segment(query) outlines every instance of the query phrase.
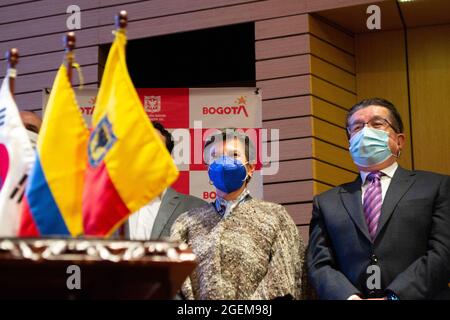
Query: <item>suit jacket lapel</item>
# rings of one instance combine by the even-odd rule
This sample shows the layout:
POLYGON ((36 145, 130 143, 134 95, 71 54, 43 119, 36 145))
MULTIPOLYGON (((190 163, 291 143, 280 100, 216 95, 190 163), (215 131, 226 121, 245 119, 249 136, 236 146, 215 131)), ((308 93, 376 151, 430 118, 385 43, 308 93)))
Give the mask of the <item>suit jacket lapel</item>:
POLYGON ((361 177, 358 175, 357 179, 353 182, 342 186, 340 191, 341 199, 346 210, 351 218, 355 224, 360 230, 365 237, 371 242, 371 240, 368 229, 367 224, 365 220, 362 205, 361 177))
POLYGON ((375 238, 376 238, 387 222, 390 218, 394 211, 398 203, 415 181, 415 174, 413 171, 405 170, 399 166, 396 171, 391 181, 382 204, 380 220, 379 221, 377 231, 375 238))
POLYGON ((151 238, 156 239, 160 237, 163 230, 179 203, 180 199, 179 200, 179 195, 176 191, 171 188, 168 188, 161 202, 161 204, 152 229, 151 238))

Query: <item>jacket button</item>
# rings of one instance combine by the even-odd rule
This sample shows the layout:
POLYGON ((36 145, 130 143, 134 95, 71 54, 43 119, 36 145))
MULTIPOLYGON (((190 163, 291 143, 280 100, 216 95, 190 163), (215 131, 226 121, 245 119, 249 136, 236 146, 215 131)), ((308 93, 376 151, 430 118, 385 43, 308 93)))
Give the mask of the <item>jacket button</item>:
POLYGON ((376 264, 378 261, 378 257, 374 254, 372 254, 371 259, 372 263, 376 264))

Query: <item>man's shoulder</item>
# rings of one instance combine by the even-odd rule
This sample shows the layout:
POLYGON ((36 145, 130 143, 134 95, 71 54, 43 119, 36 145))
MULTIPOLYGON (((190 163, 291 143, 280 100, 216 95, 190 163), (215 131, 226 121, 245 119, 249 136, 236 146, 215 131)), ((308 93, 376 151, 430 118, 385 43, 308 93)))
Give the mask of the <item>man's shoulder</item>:
POLYGON ((402 169, 404 170, 411 173, 416 175, 419 177, 424 179, 435 180, 449 179, 450 177, 449 175, 439 173, 430 171, 422 170, 412 170, 402 169))
MULTIPOLYGON (((450 176, 448 175, 430 171, 422 170, 410 170, 399 167, 398 170, 400 170, 399 175, 400 178, 409 176, 414 177, 416 187, 417 186, 422 186, 428 189, 434 189, 433 186, 437 188, 442 185, 450 185, 450 176)), ((394 174, 397 175, 397 172, 394 174)))
POLYGON ((195 196, 185 194, 181 193, 178 193, 180 200, 180 201, 185 202, 190 204, 194 204, 199 206, 203 206, 209 203, 195 196))
POLYGON ((348 191, 352 190, 357 187, 356 182, 357 181, 350 181, 352 182, 347 182, 331 188, 315 196, 315 198, 322 199, 328 199, 333 198, 339 195, 339 193, 343 192, 344 191, 348 192, 348 191))

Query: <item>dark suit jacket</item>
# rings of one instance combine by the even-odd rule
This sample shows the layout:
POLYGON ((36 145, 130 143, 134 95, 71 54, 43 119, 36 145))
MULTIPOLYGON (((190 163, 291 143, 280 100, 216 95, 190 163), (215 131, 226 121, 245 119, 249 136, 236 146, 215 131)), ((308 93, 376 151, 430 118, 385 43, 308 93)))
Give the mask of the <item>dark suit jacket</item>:
MULTIPOLYGON (((183 213, 191 209, 203 206, 208 203, 199 198, 192 196, 179 193, 172 188, 168 188, 162 199, 161 204, 154 222, 153 228, 151 234, 151 239, 155 239, 168 238, 170 235, 170 229, 176 219, 183 213)), ((128 221, 125 227, 126 233, 126 237, 129 238, 129 226, 128 221)))
POLYGON ((370 239, 362 208, 361 181, 359 176, 355 181, 334 188, 314 198, 313 213, 310 228, 310 236, 307 260, 309 278, 320 299, 346 299, 355 293, 365 297, 383 297, 386 290, 392 291, 401 299, 450 299, 450 290, 448 286, 450 279, 450 177, 423 171, 410 171, 398 167, 392 179, 384 199, 376 237, 373 243, 370 239), (372 275, 366 271, 369 265, 378 265, 381 272, 381 290, 369 290, 366 284, 367 278, 372 275))

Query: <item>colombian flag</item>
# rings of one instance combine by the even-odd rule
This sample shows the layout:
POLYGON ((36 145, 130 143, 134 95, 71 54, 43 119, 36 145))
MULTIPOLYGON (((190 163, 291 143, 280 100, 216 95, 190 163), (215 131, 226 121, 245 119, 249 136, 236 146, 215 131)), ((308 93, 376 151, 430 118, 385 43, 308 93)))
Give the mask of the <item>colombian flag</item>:
POLYGON ((178 177, 178 171, 170 155, 155 131, 146 114, 127 71, 125 52, 126 36, 123 30, 118 30, 110 50, 98 95, 92 121, 93 130, 90 137, 88 147, 88 167, 86 173, 85 187, 83 197, 83 222, 85 235, 107 236, 115 231, 131 213, 139 209, 158 195, 178 177))
POLYGON ((62 65, 59 69, 51 91, 45 112, 42 126, 37 143, 37 154, 35 162, 32 168, 23 203, 22 218, 18 236, 58 235, 75 236, 83 234, 82 223, 82 192, 84 185, 84 175, 86 167, 87 155, 86 151, 89 133, 78 107, 75 96, 67 75, 66 67, 62 65))

